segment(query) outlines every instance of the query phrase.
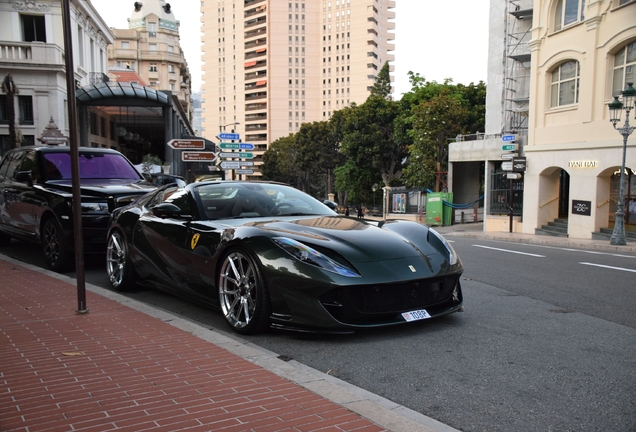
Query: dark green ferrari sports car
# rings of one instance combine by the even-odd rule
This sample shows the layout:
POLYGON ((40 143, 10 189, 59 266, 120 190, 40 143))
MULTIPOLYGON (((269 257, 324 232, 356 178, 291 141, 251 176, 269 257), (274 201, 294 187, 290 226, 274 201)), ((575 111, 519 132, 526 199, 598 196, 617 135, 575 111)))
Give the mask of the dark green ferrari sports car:
POLYGON ((294 330, 341 333, 363 328, 407 323, 460 311, 463 301, 460 280, 463 265, 450 244, 433 229, 411 221, 370 221, 339 215, 321 202, 289 186, 273 183, 230 181, 211 181, 190 184, 183 187, 168 185, 149 193, 130 205, 114 210, 107 238, 107 273, 113 288, 123 290, 139 283, 220 307, 227 322, 234 331, 243 334, 256 333, 272 327, 294 330))

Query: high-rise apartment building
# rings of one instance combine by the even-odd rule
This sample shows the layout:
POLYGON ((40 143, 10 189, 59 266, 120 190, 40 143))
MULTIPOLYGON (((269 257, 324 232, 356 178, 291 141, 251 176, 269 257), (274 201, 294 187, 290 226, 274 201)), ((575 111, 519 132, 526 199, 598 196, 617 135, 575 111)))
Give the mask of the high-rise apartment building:
POLYGON ((203 51, 202 82, 203 136, 213 139, 220 131, 240 133, 242 140, 255 145, 255 176, 264 152, 270 143, 281 137, 297 132, 303 122, 328 120, 334 111, 355 103, 360 104, 365 101, 384 63, 393 61, 394 0, 219 0, 202 2, 201 9, 203 51))
POLYGON ((191 117, 192 113, 191 77, 185 57, 180 45, 179 30, 180 23, 175 17, 172 7, 163 0, 147 0, 143 2, 135 2, 128 21, 129 29, 110 28, 116 39, 114 43, 108 47, 108 56, 110 65, 115 71, 125 69, 136 71, 144 81, 157 90, 166 90, 177 97, 185 113, 191 117))

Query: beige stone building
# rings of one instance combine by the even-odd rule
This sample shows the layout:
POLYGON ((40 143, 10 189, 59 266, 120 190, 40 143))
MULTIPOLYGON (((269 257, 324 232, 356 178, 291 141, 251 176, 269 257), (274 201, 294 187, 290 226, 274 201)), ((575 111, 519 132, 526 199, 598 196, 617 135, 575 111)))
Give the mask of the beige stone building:
MULTIPOLYGON (((523 220, 518 230, 528 233, 557 218, 566 219, 568 236, 579 238, 591 238, 594 232, 613 225, 618 196, 623 147, 623 137, 611 126, 607 104, 630 82, 634 82, 636 65, 636 2, 632 0, 606 0, 593 2, 581 0, 535 0, 531 47, 532 53, 529 136, 525 151, 527 162, 525 180, 523 220)), ((627 212, 626 223, 636 225, 636 136, 628 140, 626 166, 627 176, 625 206, 627 212)))
POLYGON ((258 176, 258 166, 269 144, 279 138, 298 131, 302 123, 327 120, 333 112, 354 102, 359 104, 365 101, 380 69, 388 61, 392 61, 395 0, 287 0, 219 0, 201 3, 203 54, 203 83, 202 88, 203 136, 217 142, 216 135, 222 131, 239 133, 243 142, 254 144, 254 176, 258 176))
POLYGON ((111 29, 116 40, 108 48, 109 66, 118 70, 127 69, 135 71, 149 86, 157 90, 168 91, 177 97, 187 115, 191 118, 193 111, 191 93, 191 77, 186 60, 179 41, 179 23, 170 4, 163 0, 146 0, 142 2, 134 2, 130 17, 128 29, 111 29))

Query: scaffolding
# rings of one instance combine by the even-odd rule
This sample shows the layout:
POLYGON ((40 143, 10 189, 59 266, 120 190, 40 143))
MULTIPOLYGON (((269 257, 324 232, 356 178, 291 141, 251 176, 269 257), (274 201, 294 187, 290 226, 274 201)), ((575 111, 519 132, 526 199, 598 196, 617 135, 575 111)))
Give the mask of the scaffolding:
POLYGON ((504 99, 503 107, 504 121, 502 133, 506 134, 510 133, 522 135, 527 135, 528 127, 529 101, 530 71, 530 63, 531 57, 529 45, 531 34, 533 9, 531 0, 506 0, 505 27, 504 80, 504 99))

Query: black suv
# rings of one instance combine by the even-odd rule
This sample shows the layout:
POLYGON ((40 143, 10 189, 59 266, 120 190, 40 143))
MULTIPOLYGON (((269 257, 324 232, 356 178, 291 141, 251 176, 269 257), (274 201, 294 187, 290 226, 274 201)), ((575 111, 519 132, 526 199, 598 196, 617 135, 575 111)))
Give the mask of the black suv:
MULTIPOLYGON (((34 146, 17 148, 8 152, 0 162, 0 246, 7 245, 11 238, 36 242, 41 245, 48 267, 56 272, 69 269, 74 261, 72 253, 74 247, 72 213, 71 160, 69 147, 34 146)), ((85 253, 105 252, 107 230, 112 210, 130 203, 140 196, 156 188, 152 183, 146 181, 125 156, 115 150, 80 147, 79 154, 83 238, 85 253)))

